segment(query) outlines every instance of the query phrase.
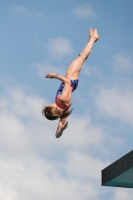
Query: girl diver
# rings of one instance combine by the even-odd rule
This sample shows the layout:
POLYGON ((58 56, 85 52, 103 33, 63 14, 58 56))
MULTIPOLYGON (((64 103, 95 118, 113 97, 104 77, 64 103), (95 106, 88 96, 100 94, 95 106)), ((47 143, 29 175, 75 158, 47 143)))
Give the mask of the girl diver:
POLYGON ((99 36, 96 29, 94 31, 91 27, 89 33, 89 40, 87 44, 83 50, 78 56, 70 65, 67 70, 66 73, 65 77, 59 75, 55 73, 50 73, 45 76, 45 78, 50 78, 50 79, 54 78, 59 80, 62 82, 56 94, 55 102, 54 103, 49 105, 42 108, 42 113, 47 119, 52 120, 56 120, 59 118, 60 118, 56 132, 55 136, 58 138, 62 135, 63 131, 68 127, 68 123, 67 119, 68 117, 72 112, 72 110, 70 110, 72 96, 72 92, 78 87, 78 81, 80 71, 85 60, 86 60, 90 53, 94 43, 99 39, 99 36))

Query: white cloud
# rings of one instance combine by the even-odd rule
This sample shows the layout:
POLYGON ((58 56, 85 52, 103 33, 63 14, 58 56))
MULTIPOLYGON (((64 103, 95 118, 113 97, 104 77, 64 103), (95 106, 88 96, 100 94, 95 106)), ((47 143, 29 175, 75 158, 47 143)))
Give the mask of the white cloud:
POLYGON ((129 190, 123 188, 121 189, 119 189, 115 190, 115 192, 113 198, 110 200, 132 200, 132 190, 127 189, 129 190))
POLYGON ((62 140, 64 140, 65 144, 62 145, 66 145, 72 148, 84 148, 88 145, 92 146, 96 145, 100 145, 103 142, 104 138, 104 131, 99 128, 101 127, 94 127, 91 122, 91 121, 88 117, 82 116, 82 121, 80 117, 76 116, 74 117, 72 114, 70 122, 69 121, 70 125, 69 129, 67 129, 65 134, 62 140), (76 144, 75 141, 75 137, 76 139, 76 144), (76 131, 75 129, 76 126, 76 131), (71 137, 71 141, 70 139, 71 137))
POLYGON ((97 18, 97 15, 94 11, 91 5, 89 4, 84 4, 84 5, 76 7, 77 8, 74 8, 72 12, 79 18, 84 18, 82 19, 86 18, 90 18, 95 19, 97 18))
POLYGON ((44 20, 45 18, 44 14, 40 11, 32 10, 28 10, 25 6, 19 5, 14 5, 14 7, 13 5, 11 9, 15 12, 22 13, 26 15, 30 15, 36 17, 36 18, 40 18, 40 19, 44 20))
POLYGON ((95 98, 95 102, 99 109, 100 113, 102 113, 104 116, 105 114, 111 117, 119 119, 129 123, 132 125, 133 125, 133 89, 129 87, 122 86, 120 87, 117 86, 113 88, 105 88, 103 87, 99 88, 99 92, 96 94, 95 98))
POLYGON ((61 58, 70 54, 73 52, 73 49, 71 44, 67 39, 60 37, 56 38, 53 38, 48 41, 46 45, 45 43, 45 46, 48 50, 51 56, 56 59, 61 59, 61 58))
POLYGON ((66 168, 67 171, 69 175, 70 176, 74 177, 73 176, 77 177, 81 180, 88 179, 87 176, 89 176, 89 180, 90 178, 93 184, 94 180, 100 180, 101 176, 101 169, 105 168, 104 167, 109 165, 109 163, 108 161, 104 162, 99 159, 100 158, 95 158, 87 154, 76 151, 72 151, 74 152, 70 152, 67 156, 68 162, 65 168, 66 168))
POLYGON ((32 66, 36 68, 39 76, 43 76, 43 78, 46 74, 51 72, 59 74, 63 76, 65 75, 65 70, 61 69, 58 67, 58 68, 52 65, 48 62, 43 62, 45 63, 40 64, 42 63, 36 63, 32 66))
POLYGON ((104 140, 109 140, 109 133, 107 137, 101 127, 94 125, 89 117, 72 115, 69 121, 69 129, 66 130, 60 139, 56 139, 54 136, 57 124, 57 121, 51 122, 45 119, 41 114, 42 98, 36 95, 31 93, 31 91, 15 84, 10 83, 6 88, 0 98, 0 122, 1 120, 0 132, 0 199, 12 200, 47 199, 51 200, 60 199, 69 200, 77 199, 77 200, 89 198, 93 200, 99 199, 99 195, 102 193, 100 185, 100 170, 105 167, 109 161, 102 161, 102 159, 92 156, 91 152, 87 153, 83 153, 83 149, 85 152, 88 148, 96 148, 98 152, 103 145, 104 140))
POLYGON ((132 56, 124 54, 119 53, 114 56, 114 61, 113 66, 114 64, 114 69, 115 71, 119 71, 120 73, 120 71, 125 73, 129 73, 130 74, 132 72, 133 68, 133 60, 132 56))

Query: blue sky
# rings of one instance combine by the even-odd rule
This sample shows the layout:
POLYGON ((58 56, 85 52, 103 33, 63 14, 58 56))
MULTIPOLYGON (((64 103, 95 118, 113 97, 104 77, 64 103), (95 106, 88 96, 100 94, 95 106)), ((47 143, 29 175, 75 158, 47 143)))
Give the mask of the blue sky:
POLYGON ((133 4, 132 0, 104 1, 89 1, 85 0, 81 1, 77 0, 70 1, 66 0, 33 1, 7 0, 0 3, 0 97, 0 119, 1 123, 0 130, 0 199, 5 200, 30 200, 40 200, 44 199, 49 200, 61 199, 66 200, 85 200, 89 199, 94 200, 119 200, 132 199, 132 194, 130 189, 101 187, 101 170, 125 154, 132 150, 133 132, 133 44, 132 36, 133 34, 133 26, 132 24, 133 14, 132 10, 133 4), (73 100, 72 105, 74 108, 73 114, 69 117, 69 127, 65 131, 59 140, 54 137, 58 121, 53 122, 46 120, 41 114, 42 105, 54 102, 55 95, 60 83, 58 80, 43 79, 46 73, 53 72, 64 75, 66 70, 69 65, 85 46, 88 40, 88 35, 90 27, 98 29, 100 40, 95 44, 89 57, 84 64, 80 75, 78 88, 73 94, 73 100))

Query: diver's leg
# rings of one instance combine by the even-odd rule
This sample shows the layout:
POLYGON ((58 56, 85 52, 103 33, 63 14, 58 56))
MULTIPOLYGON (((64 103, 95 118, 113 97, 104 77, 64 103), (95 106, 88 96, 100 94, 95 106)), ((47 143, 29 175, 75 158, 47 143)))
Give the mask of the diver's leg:
POLYGON ((79 75, 79 73, 85 60, 86 60, 90 53, 94 43, 99 39, 99 37, 96 29, 94 30, 93 31, 91 27, 90 31, 90 35, 88 44, 87 44, 83 50, 79 55, 70 65, 67 70, 65 77, 71 80, 78 79, 79 75))

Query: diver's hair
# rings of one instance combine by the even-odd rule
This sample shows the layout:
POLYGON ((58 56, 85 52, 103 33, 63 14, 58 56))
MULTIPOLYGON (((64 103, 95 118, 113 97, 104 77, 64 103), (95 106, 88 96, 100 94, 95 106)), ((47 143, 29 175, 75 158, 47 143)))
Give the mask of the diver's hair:
POLYGON ((70 106, 67 108, 62 112, 58 110, 58 109, 54 107, 48 106, 45 105, 42 109, 42 115, 44 116, 49 120, 57 120, 58 118, 62 118, 62 119, 67 117, 71 114, 73 109, 71 110, 69 110, 69 109, 71 105, 70 103, 70 106))

